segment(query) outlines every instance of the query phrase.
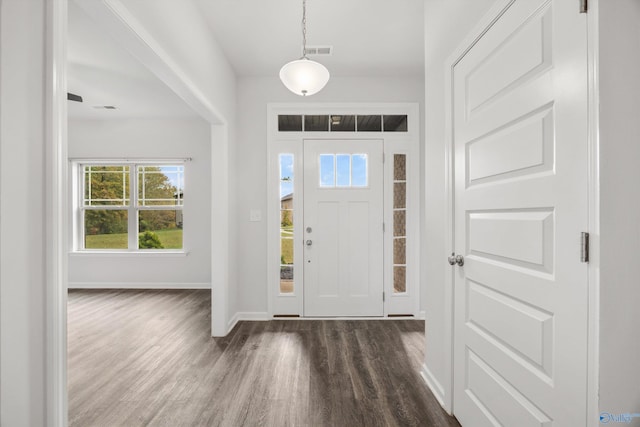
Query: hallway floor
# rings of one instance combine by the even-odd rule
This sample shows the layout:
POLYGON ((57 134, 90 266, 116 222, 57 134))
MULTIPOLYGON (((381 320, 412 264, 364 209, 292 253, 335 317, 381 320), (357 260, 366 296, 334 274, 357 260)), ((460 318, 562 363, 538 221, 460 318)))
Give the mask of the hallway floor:
POLYGON ((368 426, 460 426, 443 411, 419 375, 424 345, 424 322, 415 320, 366 321, 318 320, 279 320, 267 322, 240 322, 226 338, 210 338, 210 290, 70 290, 69 294, 68 315, 69 426, 368 426))

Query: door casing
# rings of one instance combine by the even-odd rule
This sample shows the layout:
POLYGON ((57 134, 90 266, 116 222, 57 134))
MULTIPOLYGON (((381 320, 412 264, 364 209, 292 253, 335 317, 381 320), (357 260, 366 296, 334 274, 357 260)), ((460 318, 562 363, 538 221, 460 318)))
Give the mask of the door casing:
MULTIPOLYGON (((278 153, 294 153, 296 166, 299 173, 294 174, 299 182, 293 186, 299 191, 302 187, 301 179, 303 168, 303 139, 325 140, 340 139, 382 139, 386 159, 392 158, 392 153, 401 153, 407 155, 409 173, 408 177, 407 210, 411 213, 407 226, 407 235, 419 236, 420 195, 419 126, 420 121, 418 104, 412 103, 338 104, 277 104, 268 104, 267 124, 268 128, 268 212, 267 216, 268 242, 267 256, 268 318, 278 315, 304 316, 304 285, 300 274, 295 278, 296 283, 293 295, 279 294, 278 289, 279 234, 278 229, 279 209, 277 187, 278 153), (279 114, 307 115, 316 114, 338 114, 342 115, 357 114, 408 114, 408 132, 279 132, 277 128, 277 118, 279 114)), ((407 263, 413 266, 407 274, 408 293, 393 295, 391 287, 392 276, 390 269, 386 268, 384 274, 384 289, 385 293, 384 316, 390 314, 409 314, 417 318, 424 315, 420 312, 419 265, 419 238, 415 238, 408 245, 407 263)), ((390 223, 393 213, 389 205, 390 186, 388 176, 391 162, 387 160, 384 165, 385 175, 384 215, 386 225, 390 223)), ((301 264, 297 264, 295 260, 303 260, 302 244, 303 240, 302 227, 296 227, 294 231, 294 271, 302 269, 301 264)), ((302 198, 297 196, 294 200, 294 215, 300 218, 304 217, 302 198)), ((389 238, 393 234, 387 230, 385 234, 385 266, 389 265, 389 258, 392 254, 389 249, 389 238)))

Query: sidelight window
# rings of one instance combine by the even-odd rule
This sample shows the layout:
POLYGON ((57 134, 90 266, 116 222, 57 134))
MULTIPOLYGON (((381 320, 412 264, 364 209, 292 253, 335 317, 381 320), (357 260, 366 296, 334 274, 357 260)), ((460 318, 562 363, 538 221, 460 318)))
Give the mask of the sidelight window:
POLYGON ((294 208, 294 154, 279 154, 279 171, 280 177, 279 181, 280 199, 280 294, 286 294, 294 293, 294 208))
POLYGON ((406 204, 407 198, 406 154, 394 154, 393 177, 393 287, 394 293, 404 293, 407 291, 406 280, 407 258, 407 232, 406 234, 407 212, 406 204))

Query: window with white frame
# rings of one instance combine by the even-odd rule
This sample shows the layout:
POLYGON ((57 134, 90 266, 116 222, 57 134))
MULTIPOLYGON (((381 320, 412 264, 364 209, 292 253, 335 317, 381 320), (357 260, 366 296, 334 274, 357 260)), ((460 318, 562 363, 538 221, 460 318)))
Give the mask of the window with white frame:
POLYGON ((77 247, 82 250, 120 251, 183 250, 184 164, 158 163, 111 162, 88 163, 79 164, 79 212, 78 241, 77 247))
POLYGON ((319 163, 319 179, 321 188, 362 188, 368 186, 368 160, 366 154, 320 154, 319 163))
POLYGON ((280 177, 279 181, 280 203, 280 294, 290 294, 294 292, 294 184, 294 155, 289 153, 284 153, 279 155, 279 159, 280 177))

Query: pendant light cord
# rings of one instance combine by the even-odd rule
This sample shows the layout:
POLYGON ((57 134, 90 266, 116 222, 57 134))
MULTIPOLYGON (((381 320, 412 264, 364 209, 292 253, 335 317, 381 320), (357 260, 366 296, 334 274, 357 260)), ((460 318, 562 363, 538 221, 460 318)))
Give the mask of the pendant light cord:
POLYGON ((306 0, 303 0, 303 8, 302 27, 302 31, 303 51, 303 58, 306 58, 306 53, 307 55, 306 48, 306 0))
POLYGON ((307 30, 306 26, 307 22, 306 13, 306 0, 302 0, 302 19, 301 23, 302 37, 302 57, 287 63, 281 68, 279 75, 285 87, 297 95, 304 96, 312 95, 322 90, 330 78, 330 74, 326 67, 319 63, 311 59, 307 58, 307 30))

